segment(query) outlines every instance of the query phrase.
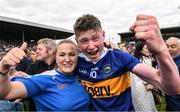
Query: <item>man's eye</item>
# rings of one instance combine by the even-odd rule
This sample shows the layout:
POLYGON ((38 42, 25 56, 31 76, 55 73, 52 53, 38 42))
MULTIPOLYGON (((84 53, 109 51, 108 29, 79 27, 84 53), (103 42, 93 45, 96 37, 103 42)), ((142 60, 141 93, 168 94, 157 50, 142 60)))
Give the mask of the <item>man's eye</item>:
POLYGON ((176 45, 172 45, 171 48, 176 48, 176 45))
POLYGON ((88 41, 88 39, 84 39, 80 40, 80 43, 87 43, 88 41))
POLYGON ((97 36, 95 36, 91 39, 94 41, 100 40, 99 39, 99 37, 97 36))

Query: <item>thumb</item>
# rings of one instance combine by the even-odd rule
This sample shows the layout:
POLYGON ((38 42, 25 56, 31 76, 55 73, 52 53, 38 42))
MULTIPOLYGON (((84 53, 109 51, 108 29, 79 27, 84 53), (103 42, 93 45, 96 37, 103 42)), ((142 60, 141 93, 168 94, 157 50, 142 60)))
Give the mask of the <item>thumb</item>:
POLYGON ((20 49, 25 50, 27 48, 27 44, 28 43, 24 42, 23 43, 20 48, 20 49))

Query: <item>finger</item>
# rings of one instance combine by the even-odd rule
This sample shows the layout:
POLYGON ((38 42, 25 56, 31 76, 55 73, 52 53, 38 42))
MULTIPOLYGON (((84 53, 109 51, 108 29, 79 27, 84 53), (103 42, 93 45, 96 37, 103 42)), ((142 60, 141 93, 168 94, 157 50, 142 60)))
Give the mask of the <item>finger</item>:
POLYGON ((26 55, 24 51, 19 48, 15 48, 11 50, 8 54, 9 55, 16 58, 20 60, 23 59, 24 56, 26 55))
POLYGON ((136 33, 135 34, 135 38, 138 39, 142 40, 140 39, 145 40, 146 40, 145 36, 146 38, 148 33, 146 32, 138 32, 136 33))
MULTIPOLYGON (((15 63, 19 63, 20 61, 23 57, 24 56, 20 55, 19 51, 18 53, 17 50, 13 50, 8 53, 7 54, 4 58, 5 62, 7 62, 7 64, 11 65, 15 65, 13 64, 9 64, 13 62, 15 63)), ((18 47, 18 49, 19 49, 19 48, 18 47)), ((22 51, 22 50, 21 49, 21 51, 22 51)))
POLYGON ((134 32, 135 25, 133 25, 128 29, 133 32, 134 32))
POLYGON ((20 63, 23 58, 22 56, 17 56, 13 55, 12 57, 11 55, 11 60, 18 64, 19 63, 20 63))
POLYGON ((4 63, 4 67, 5 66, 9 65, 7 66, 13 66, 17 64, 14 60, 10 59, 7 61, 5 59, 4 63))
POLYGON ((151 90, 151 86, 149 85, 147 85, 146 88, 147 91, 150 91, 151 90))
POLYGON ((144 30, 142 29, 137 28, 139 29, 137 30, 143 30, 141 31, 137 31, 135 36, 138 38, 143 38, 143 36, 145 41, 147 37, 147 39, 152 39, 158 36, 162 36, 160 35, 160 31, 157 25, 150 25, 143 28, 146 28, 144 30))
POLYGON ((155 17, 154 16, 146 15, 138 15, 136 18, 136 20, 141 20, 154 19, 155 17))
POLYGON ((145 20, 139 20, 135 22, 135 27, 140 26, 145 26, 154 24, 158 23, 153 19, 147 19, 145 20))
POLYGON ((25 52, 19 49, 11 55, 13 55, 13 56, 20 60, 21 60, 25 57, 23 56, 26 56, 25 52))
POLYGON ((27 47, 27 43, 25 42, 24 41, 20 48, 21 50, 25 50, 27 47))
POLYGON ((143 26, 139 26, 135 28, 134 31, 135 32, 145 32, 149 31, 151 27, 143 26))
POLYGON ((20 62, 20 59, 19 59, 13 55, 8 55, 6 58, 6 62, 7 64, 13 66, 11 65, 15 65, 20 62))
POLYGON ((148 86, 145 86, 146 91, 150 91, 149 90, 148 86))

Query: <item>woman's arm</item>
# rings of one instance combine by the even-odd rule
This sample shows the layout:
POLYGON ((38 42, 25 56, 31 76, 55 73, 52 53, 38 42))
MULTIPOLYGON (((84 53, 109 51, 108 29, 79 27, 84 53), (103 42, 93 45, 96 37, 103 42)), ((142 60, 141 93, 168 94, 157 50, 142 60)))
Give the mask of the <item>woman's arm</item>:
POLYGON ((5 99, 10 99, 23 98, 27 96, 27 92, 25 87, 23 83, 19 81, 11 82, 8 75, 7 75, 9 70, 11 66, 14 66, 22 60, 25 55, 24 51, 22 50, 26 49, 27 43, 23 43, 23 45, 19 48, 14 48, 7 53, 0 62, 0 98, 5 99))

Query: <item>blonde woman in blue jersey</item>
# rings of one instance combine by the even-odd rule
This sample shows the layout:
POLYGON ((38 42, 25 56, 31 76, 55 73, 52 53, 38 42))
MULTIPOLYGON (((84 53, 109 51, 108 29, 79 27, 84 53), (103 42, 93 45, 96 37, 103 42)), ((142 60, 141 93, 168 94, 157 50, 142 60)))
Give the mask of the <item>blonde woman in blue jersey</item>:
POLYGON ((74 25, 75 38, 77 42, 79 48, 81 52, 79 55, 78 66, 78 70, 80 77, 82 83, 86 89, 92 97, 91 109, 97 111, 133 111, 134 107, 132 103, 131 94, 131 88, 129 72, 130 71, 134 73, 141 78, 147 82, 157 86, 158 87, 168 94, 175 94, 180 93, 180 86, 180 81, 179 74, 177 68, 170 55, 161 35, 158 24, 157 20, 154 16, 142 15, 138 15, 135 23, 131 26, 130 30, 135 32, 135 38, 144 41, 147 45, 148 49, 154 54, 158 60, 160 67, 159 69, 155 69, 145 64, 139 62, 139 60, 127 53, 121 51, 117 49, 104 49, 105 33, 101 27, 101 23, 98 18, 93 15, 87 14, 82 16, 77 19, 74 25))
POLYGON ((67 40, 63 40, 58 44, 56 52, 56 57, 57 69, 55 70, 46 72, 42 74, 26 77, 17 77, 14 79, 16 80, 11 82, 8 77, 7 73, 10 67, 11 66, 15 65, 20 62, 21 58, 22 60, 24 55, 25 57, 24 49, 26 49, 27 44, 23 44, 20 48, 15 48, 8 52, 6 56, 0 61, 0 98, 2 99, 11 100, 19 98, 21 99, 27 97, 32 97, 36 107, 37 112, 38 111, 75 111, 79 110, 80 111, 89 110, 89 104, 90 100, 88 94, 84 88, 79 82, 77 74, 74 71, 76 67, 78 58, 78 50, 76 46, 73 42, 74 41, 67 40))

